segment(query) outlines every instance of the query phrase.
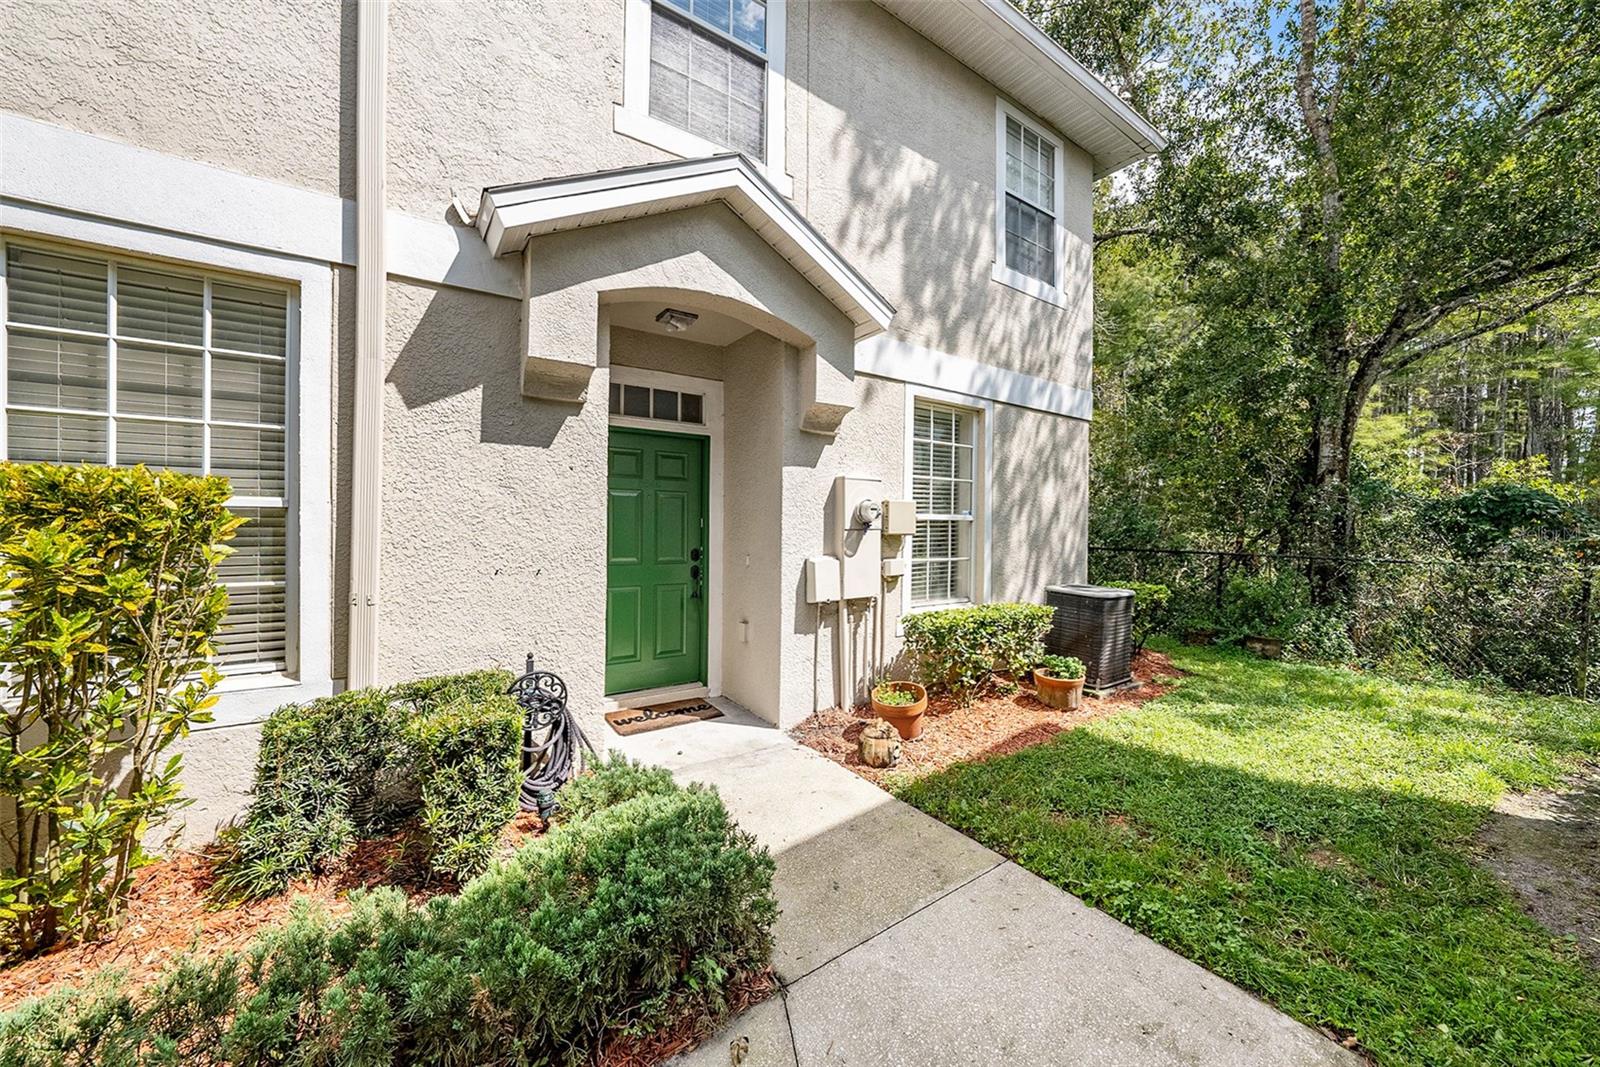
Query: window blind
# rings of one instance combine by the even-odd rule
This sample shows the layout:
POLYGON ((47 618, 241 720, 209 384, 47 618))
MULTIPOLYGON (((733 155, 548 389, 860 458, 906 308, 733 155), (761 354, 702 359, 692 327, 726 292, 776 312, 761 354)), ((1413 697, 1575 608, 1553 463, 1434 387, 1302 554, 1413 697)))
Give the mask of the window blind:
POLYGON ((1034 131, 1007 115, 1006 136, 1005 257, 1007 267, 1050 284, 1055 284, 1055 146, 1034 131))
POLYGON ((758 160, 765 159, 765 4, 755 0, 669 0, 651 7, 650 115, 684 130, 758 160), (668 3, 684 14, 668 11, 668 3))
POLYGON ((230 279, 6 243, 5 452, 9 460, 147 466, 227 476, 232 488, 231 510, 249 520, 231 544, 235 551, 220 568, 231 601, 215 659, 226 673, 290 669, 288 620, 287 377, 290 301, 286 290, 238 284, 230 279))
POLYGON ((973 599, 974 540, 976 521, 974 501, 976 450, 976 418, 974 413, 918 400, 914 406, 912 441, 912 490, 917 510, 917 525, 912 547, 911 597, 914 606, 967 602, 973 599))

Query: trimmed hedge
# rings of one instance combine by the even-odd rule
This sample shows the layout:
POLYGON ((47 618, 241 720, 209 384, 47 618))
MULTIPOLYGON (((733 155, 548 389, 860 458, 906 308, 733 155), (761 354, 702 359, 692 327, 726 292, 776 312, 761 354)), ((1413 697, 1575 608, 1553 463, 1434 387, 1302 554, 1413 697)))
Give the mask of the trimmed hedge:
POLYGON ((407 723, 405 737, 420 784, 421 824, 429 839, 429 866, 461 879, 482 871, 490 859, 501 830, 517 811, 520 776, 520 745, 525 712, 515 700, 502 693, 476 699, 462 694, 443 706, 425 711, 407 723))
POLYGON ((649 1033, 689 1017, 711 1024, 727 1013, 726 991, 735 980, 767 967, 776 915, 771 857, 733 824, 715 791, 667 786, 657 774, 614 760, 590 776, 584 817, 571 817, 467 885, 460 894, 414 906, 393 888, 353 894, 354 911, 338 922, 303 906, 286 926, 259 939, 245 954, 186 961, 137 995, 105 976, 81 990, 62 990, 0 1018, 0 1066, 47 1067, 68 1064, 358 1065, 377 1064, 581 1064, 615 1036, 649 1033))
POLYGON ((222 835, 223 856, 213 892, 221 900, 248 899, 282 891, 294 878, 323 871, 359 838, 385 833, 420 810, 436 869, 461 878, 481 871, 493 841, 484 844, 487 824, 496 820, 496 830, 516 813, 515 772, 520 756, 521 712, 505 693, 513 678, 508 672, 493 670, 423 679, 394 687, 356 690, 276 710, 264 725, 254 782, 254 798, 241 824, 222 835))
POLYGON ((1054 614, 1049 607, 1034 604, 1002 603, 913 613, 904 618, 905 648, 913 659, 918 680, 931 690, 946 689, 964 704, 992 684, 995 670, 1002 670, 1015 679, 1028 672, 1044 653, 1042 638, 1049 629, 1054 614))

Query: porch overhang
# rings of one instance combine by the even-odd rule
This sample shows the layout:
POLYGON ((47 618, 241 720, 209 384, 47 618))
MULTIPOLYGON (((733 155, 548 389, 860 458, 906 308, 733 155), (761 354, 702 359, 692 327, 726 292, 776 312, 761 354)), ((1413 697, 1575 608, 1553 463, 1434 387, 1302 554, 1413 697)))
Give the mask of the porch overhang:
POLYGON ((721 201, 854 323, 856 339, 871 337, 887 330, 895 308, 741 155, 732 153, 483 189, 476 225, 495 257, 521 252, 530 239, 548 234, 680 210, 721 201))

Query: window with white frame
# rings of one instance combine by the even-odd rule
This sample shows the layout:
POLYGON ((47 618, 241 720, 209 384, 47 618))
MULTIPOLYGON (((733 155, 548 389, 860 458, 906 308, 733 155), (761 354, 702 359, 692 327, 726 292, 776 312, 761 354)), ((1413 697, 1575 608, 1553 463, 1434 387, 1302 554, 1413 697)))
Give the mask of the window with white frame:
POLYGON ((218 644, 217 664, 228 674, 291 670, 287 613, 288 581, 287 375, 293 301, 290 290, 255 281, 78 251, 6 241, 4 245, 4 456, 12 461, 136 465, 226 476, 232 485, 231 511, 249 520, 231 543, 235 551, 220 567, 231 604, 218 644))
POLYGON ((1062 147, 1058 140, 1002 105, 997 110, 997 240, 996 279, 1048 299, 1059 299, 1062 244, 1060 220, 1062 209, 1062 147))
POLYGON ((767 8, 765 0, 652 0, 650 18, 649 115, 718 145, 738 151, 756 160, 766 159, 767 8))
POLYGON ((912 455, 912 491, 918 513, 912 548, 911 601, 913 607, 963 603, 975 600, 975 547, 977 543, 976 488, 978 413, 918 398, 914 404, 911 439, 912 455))

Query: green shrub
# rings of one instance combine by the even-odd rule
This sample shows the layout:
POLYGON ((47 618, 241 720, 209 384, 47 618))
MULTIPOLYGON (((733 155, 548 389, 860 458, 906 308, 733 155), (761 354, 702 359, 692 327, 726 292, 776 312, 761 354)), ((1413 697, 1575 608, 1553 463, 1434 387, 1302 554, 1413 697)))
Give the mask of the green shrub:
POLYGON ((561 791, 561 822, 571 822, 587 818, 602 810, 639 796, 670 794, 680 789, 666 769, 631 762, 619 752, 612 752, 605 761, 588 773, 574 778, 561 791))
POLYGON ((145 469, 0 463, 0 579, 5 587, 0 634, 0 852, 7 856, 0 878, 0 953, 33 953, 62 940, 92 939, 121 907, 137 869, 150 861, 140 844, 147 831, 180 807, 180 756, 163 757, 170 745, 208 718, 218 674, 208 661, 228 604, 217 571, 242 520, 229 513, 227 480, 145 469))
POLYGON ((223 856, 213 890, 218 899, 232 901, 279 893, 296 877, 320 872, 345 853, 358 837, 382 830, 388 814, 378 800, 383 769, 402 765, 404 709, 392 703, 384 689, 361 689, 277 709, 263 726, 254 779, 254 796, 241 824, 222 836, 223 856))
POLYGON ((1165 630, 1169 623, 1169 608, 1171 600, 1171 590, 1164 584, 1129 581, 1115 583, 1118 587, 1130 589, 1134 592, 1132 631, 1133 650, 1135 654, 1142 650, 1150 637, 1165 630))
POLYGON ((1351 635, 1350 615, 1335 609, 1307 608, 1298 618, 1285 645, 1285 652, 1290 659, 1316 663, 1347 665, 1357 662, 1359 655, 1351 635))
POLYGON ((1030 669, 1043 653, 1042 638, 1050 627, 1053 615, 1048 607, 1031 604, 1007 603, 919 612, 904 617, 905 647, 915 664, 917 676, 930 690, 947 689, 963 704, 989 685, 996 668, 1017 677, 1030 669))
POLYGON ((420 713, 463 698, 473 702, 482 702, 505 695, 514 679, 510 672, 498 668, 425 678, 397 684, 389 691, 391 699, 407 706, 414 712, 420 713))
POLYGON ((429 867, 462 880, 484 870, 504 826, 518 811, 521 736, 524 714, 518 702, 503 693, 473 696, 471 686, 451 690, 460 693, 451 702, 418 715, 407 724, 406 739, 420 783, 421 824, 429 840, 429 867))
POLYGON ((505 693, 512 677, 505 671, 487 670, 418 680, 387 689, 365 688, 276 710, 264 725, 254 781, 254 798, 240 825, 224 834, 214 895, 221 900, 249 899, 280 892, 295 878, 324 871, 359 838, 388 831, 420 811, 436 869, 460 877, 480 870, 497 830, 515 813, 522 712, 505 693), (491 832, 488 820, 500 818, 491 832))
POLYGON ((733 824, 715 791, 662 786, 656 775, 616 762, 596 775, 605 785, 588 798, 631 796, 564 823, 468 884, 459 895, 412 906, 397 889, 352 894, 352 912, 338 922, 302 903, 285 927, 261 936, 244 955, 186 963, 137 995, 121 990, 113 976, 82 991, 61 991, 0 1018, 0 1066, 199 1063, 248 1065, 575 1064, 589 1062, 609 1037, 649 1033, 687 1017, 715 1020, 726 1014, 731 981, 767 967, 776 915, 771 857, 733 824))
POLYGON ((1219 627, 1221 640, 1236 641, 1249 636, 1289 638, 1309 602, 1309 589, 1304 577, 1294 572, 1280 572, 1274 576, 1235 573, 1227 582, 1219 627))

